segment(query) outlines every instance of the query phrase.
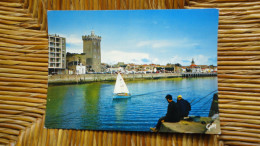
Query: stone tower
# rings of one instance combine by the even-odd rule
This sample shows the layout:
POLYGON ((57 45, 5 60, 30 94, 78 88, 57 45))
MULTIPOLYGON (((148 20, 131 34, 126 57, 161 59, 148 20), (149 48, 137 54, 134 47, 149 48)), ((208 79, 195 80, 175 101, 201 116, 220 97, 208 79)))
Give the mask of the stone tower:
POLYGON ((195 65, 195 62, 193 58, 192 59, 191 65, 195 65))
POLYGON ((100 72, 101 72, 101 46, 100 48, 101 37, 96 35, 95 35, 94 31, 91 31, 91 35, 88 35, 82 36, 83 44, 83 53, 87 54, 86 55, 86 64, 88 70, 89 68, 89 71, 100 72))

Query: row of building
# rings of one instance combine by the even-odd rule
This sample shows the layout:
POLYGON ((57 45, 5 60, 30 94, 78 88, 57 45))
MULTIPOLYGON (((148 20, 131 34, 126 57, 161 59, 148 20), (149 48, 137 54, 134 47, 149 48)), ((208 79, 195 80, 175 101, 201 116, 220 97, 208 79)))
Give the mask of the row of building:
POLYGON ((101 46, 100 44, 101 40, 100 36, 95 35, 93 30, 90 35, 86 35, 82 36, 83 44, 83 53, 79 54, 66 52, 66 38, 62 37, 58 35, 49 35, 49 74, 75 74, 98 73, 114 73, 118 72, 125 73, 186 73, 184 72, 202 73, 217 72, 217 67, 212 65, 208 66, 209 65, 196 65, 192 58, 191 65, 187 66, 181 66, 181 64, 170 64, 165 65, 153 64, 143 64, 141 65, 132 63, 126 64, 123 62, 118 62, 117 64, 111 65, 105 63, 101 63, 101 46))
POLYGON ((106 69, 107 73, 121 72, 124 73, 184 73, 188 72, 197 73, 208 73, 217 72, 217 66, 209 65, 196 65, 193 59, 192 60, 191 65, 187 66, 181 66, 181 64, 172 64, 168 63, 167 65, 153 64, 144 64, 140 65, 131 63, 129 64, 125 64, 122 62, 120 62, 117 64, 109 66, 108 64, 102 64, 103 67, 102 68, 106 69))

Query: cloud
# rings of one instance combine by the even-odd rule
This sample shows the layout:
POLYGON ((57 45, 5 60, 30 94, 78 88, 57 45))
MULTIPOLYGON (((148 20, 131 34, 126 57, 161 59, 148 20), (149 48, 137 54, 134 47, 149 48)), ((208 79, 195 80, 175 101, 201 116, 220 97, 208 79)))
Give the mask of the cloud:
POLYGON ((101 55, 102 62, 104 63, 115 64, 119 62, 130 63, 143 64, 152 63, 158 61, 158 59, 156 58, 152 58, 146 53, 132 53, 120 51, 103 51, 101 55))
POLYGON ((137 43, 137 47, 149 47, 153 48, 164 47, 171 46, 171 42, 167 41, 141 41, 137 43))
POLYGON ((168 47, 177 48, 191 48, 195 47, 199 45, 199 43, 190 41, 191 40, 185 39, 175 39, 171 40, 153 40, 143 41, 139 41, 136 46, 140 48, 142 47, 157 48, 164 48, 168 47))
POLYGON ((213 64, 215 65, 218 63, 213 61, 212 62, 211 56, 197 55, 195 56, 184 56, 186 57, 180 56, 173 56, 170 60, 171 63, 179 63, 184 66, 190 65, 193 57, 194 60, 196 65, 209 65, 213 64))
POLYGON ((70 48, 71 49, 67 49, 66 52, 75 53, 79 53, 77 54, 83 53, 83 50, 82 49, 78 49, 70 48))
POLYGON ((65 37, 66 39, 66 43, 68 44, 75 45, 79 45, 83 43, 81 36, 82 35, 70 34, 60 34, 61 37, 65 37))
POLYGON ((144 64, 148 64, 153 63, 162 65, 166 65, 168 63, 173 63, 171 64, 179 63, 184 66, 187 66, 191 64, 192 58, 194 59, 196 65, 210 65, 212 64, 217 65, 217 62, 213 62, 210 60, 212 60, 210 56, 199 55, 189 56, 174 56, 169 59, 165 58, 158 59, 158 58, 151 57, 148 53, 133 53, 118 51, 111 51, 107 52, 102 52, 101 56, 103 64, 104 63, 115 64, 119 62, 129 63, 144 64))
POLYGON ((165 40, 159 40, 155 41, 141 41, 137 43, 137 47, 144 47, 159 48, 172 46, 172 42, 165 40))
POLYGON ((71 35, 70 35, 67 37, 66 38, 68 44, 79 45, 83 43, 81 36, 71 35))
POLYGON ((72 34, 66 35, 67 34, 62 34, 59 36, 67 38, 66 39, 66 48, 67 52, 74 53, 83 53, 83 42, 81 36, 81 35, 72 34))

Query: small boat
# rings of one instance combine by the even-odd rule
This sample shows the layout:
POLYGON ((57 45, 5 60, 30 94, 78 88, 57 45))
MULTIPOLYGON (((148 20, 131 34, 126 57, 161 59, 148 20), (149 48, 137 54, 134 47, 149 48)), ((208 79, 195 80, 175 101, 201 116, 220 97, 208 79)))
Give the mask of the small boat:
POLYGON ((127 87, 120 73, 118 73, 115 86, 114 91, 114 98, 127 98, 131 96, 127 87))

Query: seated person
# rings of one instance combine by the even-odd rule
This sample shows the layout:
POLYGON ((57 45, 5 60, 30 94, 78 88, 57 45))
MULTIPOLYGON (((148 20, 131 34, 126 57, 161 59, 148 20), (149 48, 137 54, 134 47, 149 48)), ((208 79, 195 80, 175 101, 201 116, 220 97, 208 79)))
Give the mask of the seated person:
POLYGON ((157 124, 156 127, 152 128, 149 128, 154 132, 160 131, 158 130, 160 129, 162 122, 166 121, 164 122, 179 122, 180 120, 180 113, 179 109, 180 110, 177 104, 172 100, 172 96, 168 94, 169 95, 165 95, 167 96, 165 97, 169 104, 168 103, 168 107, 166 115, 162 117, 159 119, 157 124))
POLYGON ((187 117, 189 114, 190 109, 191 111, 191 107, 189 102, 183 99, 181 95, 180 94, 177 98, 177 105, 179 106, 180 110, 180 118, 181 120, 185 118, 183 117, 187 117))

